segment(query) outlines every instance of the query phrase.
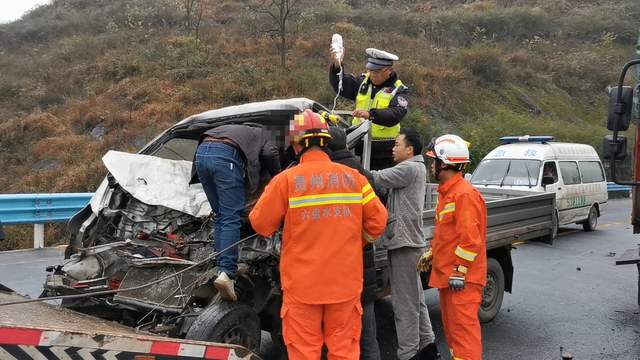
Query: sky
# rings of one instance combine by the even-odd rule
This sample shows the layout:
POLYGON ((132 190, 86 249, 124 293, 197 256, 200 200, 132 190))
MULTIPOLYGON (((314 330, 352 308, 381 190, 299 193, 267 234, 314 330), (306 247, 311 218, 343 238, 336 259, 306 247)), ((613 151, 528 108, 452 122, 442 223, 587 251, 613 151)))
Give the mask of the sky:
POLYGON ((18 19, 27 12, 36 6, 44 4, 51 2, 48 0, 0 0, 0 23, 5 23, 13 21, 18 19))

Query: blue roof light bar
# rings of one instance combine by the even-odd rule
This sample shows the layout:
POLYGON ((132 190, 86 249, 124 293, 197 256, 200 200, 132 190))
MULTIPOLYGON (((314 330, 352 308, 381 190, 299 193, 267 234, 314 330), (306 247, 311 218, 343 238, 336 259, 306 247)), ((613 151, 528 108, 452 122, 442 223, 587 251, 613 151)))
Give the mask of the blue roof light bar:
POLYGON ((534 136, 526 135, 524 136, 509 136, 501 137, 500 140, 501 144, 507 144, 523 142, 536 143, 540 143, 544 144, 555 139, 553 136, 534 136))

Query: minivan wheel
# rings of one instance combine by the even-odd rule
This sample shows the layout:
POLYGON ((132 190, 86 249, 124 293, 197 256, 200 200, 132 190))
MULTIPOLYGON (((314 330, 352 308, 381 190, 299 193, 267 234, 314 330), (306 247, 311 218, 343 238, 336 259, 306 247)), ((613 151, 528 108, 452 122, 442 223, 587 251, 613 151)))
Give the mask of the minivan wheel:
POLYGON ((592 231, 596 230, 598 219, 598 214, 597 209, 593 206, 592 206, 589 211, 588 217, 582 224, 584 231, 592 231))

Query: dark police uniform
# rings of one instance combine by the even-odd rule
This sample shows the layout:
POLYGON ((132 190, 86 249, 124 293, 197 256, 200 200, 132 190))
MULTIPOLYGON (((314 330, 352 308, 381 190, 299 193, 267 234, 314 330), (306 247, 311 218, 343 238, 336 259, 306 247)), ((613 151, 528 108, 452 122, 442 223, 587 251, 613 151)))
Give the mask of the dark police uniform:
MULTIPOLYGON (((341 97, 356 101, 356 109, 368 110, 373 124, 372 129, 372 146, 371 169, 380 169, 394 166, 391 150, 394 144, 394 140, 400 129, 400 122, 407 112, 408 106, 408 89, 398 78, 394 72, 384 83, 379 86, 373 85, 370 80, 368 72, 357 77, 352 74, 343 74, 341 97)), ((393 65, 394 61, 398 60, 398 56, 372 48, 366 50, 368 57, 366 66, 367 70, 376 70, 393 65)), ((334 91, 338 92, 340 69, 331 65, 329 79, 334 91)), ((352 125, 358 125, 364 119, 354 118, 352 125)), ((362 149, 358 149, 359 154, 362 149)))

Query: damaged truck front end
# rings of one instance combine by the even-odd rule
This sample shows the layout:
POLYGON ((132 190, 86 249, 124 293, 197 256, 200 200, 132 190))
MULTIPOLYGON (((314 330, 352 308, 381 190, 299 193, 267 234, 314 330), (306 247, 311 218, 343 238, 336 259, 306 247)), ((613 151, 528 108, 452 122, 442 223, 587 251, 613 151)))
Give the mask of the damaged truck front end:
MULTIPOLYGON (((87 294, 83 298, 63 299, 62 306, 151 332, 176 337, 239 344, 255 351, 259 347, 261 331, 270 332, 277 344, 281 338, 279 311, 281 300, 278 266, 280 253, 279 233, 270 238, 256 237, 246 220, 241 232, 246 241, 241 244, 236 290, 239 296, 238 303, 228 303, 220 300, 212 283, 217 273, 212 232, 214 216, 200 184, 189 185, 192 158, 201 133, 216 126, 229 123, 254 122, 273 130, 281 151, 284 167, 288 164, 284 134, 293 115, 307 108, 321 110, 318 104, 308 99, 292 99, 250 104, 211 111, 185 119, 156 138, 137 154, 110 151, 102 159, 109 173, 95 193, 89 205, 71 219, 69 226, 70 238, 63 265, 49 266, 43 296, 87 294), (115 293, 111 290, 126 290, 115 293)), ((247 212, 257 199, 257 195, 247 201, 247 212)))

